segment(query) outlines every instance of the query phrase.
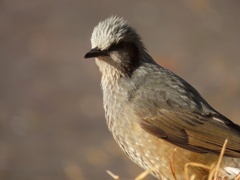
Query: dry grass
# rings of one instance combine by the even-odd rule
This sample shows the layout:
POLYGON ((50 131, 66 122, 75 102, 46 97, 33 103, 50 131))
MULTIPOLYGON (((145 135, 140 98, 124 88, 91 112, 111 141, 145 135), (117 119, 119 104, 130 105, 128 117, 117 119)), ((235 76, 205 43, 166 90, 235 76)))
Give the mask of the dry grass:
POLYGON ((115 180, 120 180, 120 177, 119 176, 112 173, 111 171, 107 170, 106 172, 115 180))
MULTIPOLYGON (((186 180, 190 180, 189 174, 188 172, 188 168, 189 166, 193 166, 203 168, 209 170, 209 173, 208 180, 218 180, 218 176, 220 175, 220 176, 222 180, 223 179, 225 179, 225 175, 221 175, 220 174, 219 169, 220 164, 222 160, 226 147, 228 140, 226 139, 222 148, 218 161, 216 165, 214 164, 211 166, 205 166, 207 165, 191 162, 192 163, 187 163, 184 168, 186 180)), ((195 175, 193 175, 192 174, 191 178, 191 179, 195 179, 193 178, 192 177, 193 176, 195 175)))
MULTIPOLYGON (((195 177, 195 176, 193 173, 190 177, 188 169, 190 165, 191 166, 202 168, 205 169, 209 171, 208 180, 230 180, 228 176, 222 172, 219 171, 220 164, 221 164, 224 153, 228 142, 228 140, 226 139, 223 146, 217 163, 210 166, 205 165, 203 164, 192 162, 185 164, 184 171, 186 180, 197 180, 195 177)), ((154 167, 145 171, 135 178, 135 180, 141 180, 143 179, 149 174, 157 168, 154 167)), ((172 160, 170 167, 174 180, 178 180, 176 177, 174 166, 174 155, 177 148, 176 148, 173 153, 172 160)), ((116 175, 109 171, 107 171, 108 174, 113 177, 114 180, 120 180, 120 177, 116 175)), ((240 180, 240 174, 239 174, 233 179, 236 180, 240 180)))

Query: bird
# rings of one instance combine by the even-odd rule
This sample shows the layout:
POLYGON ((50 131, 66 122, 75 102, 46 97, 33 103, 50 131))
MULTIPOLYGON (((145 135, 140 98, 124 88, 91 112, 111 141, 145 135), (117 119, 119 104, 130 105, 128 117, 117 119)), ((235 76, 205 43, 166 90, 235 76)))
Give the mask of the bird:
MULTIPOLYGON (((211 107, 195 88, 183 79, 169 70, 157 64, 149 54, 140 36, 137 32, 127 21, 120 17, 116 16, 110 16, 94 27, 91 39, 92 49, 85 54, 84 58, 94 58, 101 74, 101 85, 103 96, 103 103, 107 125, 116 142, 130 159, 144 169, 153 169, 152 175, 161 180, 181 180, 185 179, 184 167, 188 163, 194 162, 208 166, 215 164, 218 160, 223 144, 227 138, 228 142, 220 165, 220 169, 228 174, 233 171, 239 172, 240 162, 240 126, 234 123, 211 107)), ((208 179, 208 170, 197 167, 189 167, 189 173, 194 175, 196 179, 208 179)))

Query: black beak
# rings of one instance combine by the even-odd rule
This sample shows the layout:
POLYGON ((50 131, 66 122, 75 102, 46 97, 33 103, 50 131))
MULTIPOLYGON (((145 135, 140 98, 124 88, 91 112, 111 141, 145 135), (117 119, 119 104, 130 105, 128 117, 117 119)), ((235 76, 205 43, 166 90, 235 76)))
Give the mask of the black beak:
POLYGON ((107 51, 103 51, 101 50, 97 47, 95 48, 94 48, 87 53, 86 53, 84 57, 85 59, 88 58, 92 58, 102 56, 108 56, 108 52, 107 51))

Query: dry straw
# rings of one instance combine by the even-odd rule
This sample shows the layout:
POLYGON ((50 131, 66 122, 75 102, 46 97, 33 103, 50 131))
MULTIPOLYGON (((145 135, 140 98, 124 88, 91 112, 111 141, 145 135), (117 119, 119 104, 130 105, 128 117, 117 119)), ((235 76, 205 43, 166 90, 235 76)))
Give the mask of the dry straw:
MULTIPOLYGON (((190 166, 197 167, 205 169, 209 171, 208 178, 208 180, 230 180, 227 176, 227 175, 219 171, 220 164, 221 164, 224 153, 228 142, 227 138, 224 143, 217 163, 210 166, 205 165, 203 164, 192 162, 185 164, 184 171, 185 175, 185 179, 187 180, 198 180, 196 179, 195 179, 195 175, 193 173, 190 177, 188 169, 189 167, 190 166)), ((145 171, 135 178, 135 180, 141 180, 143 179, 149 174, 157 168, 155 167, 152 168, 145 171)), ((174 155, 177 148, 176 147, 173 153, 172 160, 170 167, 174 180, 178 180, 175 173, 174 164, 174 155)), ((107 171, 108 174, 113 177, 114 180, 120 180, 120 177, 116 175, 109 171, 107 171)), ((240 174, 233 179, 236 180, 240 180, 240 174)))

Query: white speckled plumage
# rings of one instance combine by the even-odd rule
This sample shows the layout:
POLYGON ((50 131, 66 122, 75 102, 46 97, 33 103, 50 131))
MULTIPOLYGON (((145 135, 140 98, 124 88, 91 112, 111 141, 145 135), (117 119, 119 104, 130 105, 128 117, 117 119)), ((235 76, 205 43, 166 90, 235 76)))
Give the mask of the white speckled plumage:
POLYGON ((97 47, 98 47, 102 50, 109 48, 113 43, 116 43, 122 40, 123 38, 131 41, 135 41, 139 46, 143 46, 143 45, 140 38, 136 33, 134 29, 130 26, 129 26, 128 22, 123 19, 116 16, 112 16, 101 22, 94 28, 91 39, 92 48, 97 47))
POLYGON ((126 33, 128 24, 127 23, 123 18, 118 18, 115 16, 113 16, 104 21, 99 23, 94 29, 92 35, 91 41, 92 45, 92 49, 93 48, 97 46, 101 49, 107 49, 113 43, 120 41, 124 34, 126 33), (108 25, 111 23, 111 26, 108 25))

